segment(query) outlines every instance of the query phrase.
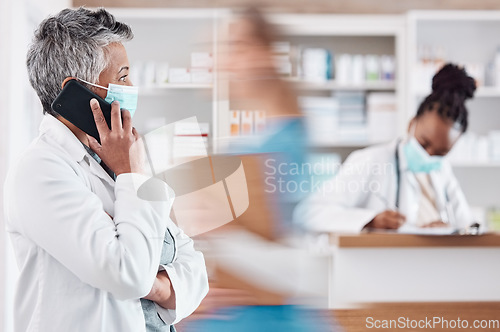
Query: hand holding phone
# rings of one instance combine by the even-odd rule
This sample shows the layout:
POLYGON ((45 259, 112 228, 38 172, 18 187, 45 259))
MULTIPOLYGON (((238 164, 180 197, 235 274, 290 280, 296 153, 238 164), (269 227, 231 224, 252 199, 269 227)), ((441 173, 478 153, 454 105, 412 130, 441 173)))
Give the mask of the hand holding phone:
POLYGON ((140 138, 138 132, 132 127, 130 111, 125 110, 121 111, 119 105, 116 101, 111 104, 110 118, 111 122, 111 126, 109 127, 102 111, 99 103, 95 98, 89 102, 92 112, 93 117, 100 139, 99 143, 94 137, 87 135, 90 147, 113 172, 117 175, 124 173, 128 173, 140 170, 140 164, 142 159, 140 155, 141 150, 131 147, 140 138))
POLYGON ((51 108, 57 113, 80 129, 100 142, 100 138, 98 130, 95 123, 93 114, 90 107, 90 102, 92 99, 96 99, 102 111, 102 114, 107 124, 108 128, 111 128, 111 105, 103 99, 80 83, 76 79, 72 79, 65 84, 62 90, 51 105, 51 108))

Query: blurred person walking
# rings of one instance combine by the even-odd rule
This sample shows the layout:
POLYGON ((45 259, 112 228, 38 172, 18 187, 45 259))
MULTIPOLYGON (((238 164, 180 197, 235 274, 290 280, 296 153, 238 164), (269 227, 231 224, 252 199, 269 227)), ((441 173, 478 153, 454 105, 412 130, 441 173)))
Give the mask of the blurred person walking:
MULTIPOLYGON (((310 308, 305 305, 305 298, 326 296, 326 262, 314 256, 301 247, 301 243, 293 242, 294 227, 284 216, 288 193, 269 191, 266 185, 279 179, 266 179, 265 162, 271 159, 284 163, 302 163, 305 151, 306 137, 301 114, 294 91, 277 73, 273 60, 272 43, 276 40, 274 29, 257 9, 247 9, 231 24, 228 54, 222 54, 221 69, 228 74, 232 99, 251 100, 255 107, 266 111, 267 131, 261 135, 232 146, 229 152, 239 156, 243 161, 249 194, 250 206, 243 215, 224 227, 205 235, 208 242, 207 262, 212 263, 214 274, 210 292, 193 318, 201 317, 185 325, 183 331, 285 331, 289 332, 330 331, 335 330, 335 324, 327 312, 310 308)), ((298 180, 298 176, 286 176, 288 180, 298 180)))

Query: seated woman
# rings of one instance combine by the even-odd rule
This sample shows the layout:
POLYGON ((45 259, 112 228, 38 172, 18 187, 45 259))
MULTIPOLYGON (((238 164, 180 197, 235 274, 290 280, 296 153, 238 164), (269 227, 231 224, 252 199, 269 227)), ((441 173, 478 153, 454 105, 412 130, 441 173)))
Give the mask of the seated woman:
POLYGON ((130 66, 123 43, 132 39, 133 35, 129 26, 119 22, 106 10, 66 9, 43 21, 37 29, 27 57, 27 66, 30 82, 40 99, 44 115, 40 128, 40 134, 11 169, 6 184, 6 227, 11 237, 20 271, 20 277, 15 299, 14 326, 16 331, 100 331, 104 332, 171 331, 173 325, 194 311, 209 290, 203 255, 194 249, 193 241, 169 219, 173 195, 164 183, 152 183, 153 189, 163 191, 169 195, 166 201, 147 201, 138 197, 133 182, 148 180, 143 175, 137 174, 133 166, 138 164, 142 157, 130 147, 140 138, 132 125, 132 116, 136 109, 137 91, 119 88, 132 86, 128 76, 130 66), (100 138, 100 143, 51 109, 51 104, 69 79, 77 79, 100 97, 113 100, 111 114, 111 129, 107 125, 97 102, 91 104, 100 138), (120 111, 119 103, 128 109, 120 111))
POLYGON ((472 98, 476 87, 474 79, 468 76, 464 69, 452 64, 446 64, 434 77, 432 83, 432 93, 424 99, 410 123, 407 136, 386 144, 379 145, 356 151, 350 155, 334 178, 326 182, 318 192, 312 194, 298 205, 294 212, 294 221, 312 230, 319 231, 359 232, 366 227, 385 229, 398 229, 404 224, 418 227, 445 226, 455 229, 469 227, 473 222, 470 210, 463 193, 445 157, 468 127, 468 112, 465 104, 466 100, 472 98))

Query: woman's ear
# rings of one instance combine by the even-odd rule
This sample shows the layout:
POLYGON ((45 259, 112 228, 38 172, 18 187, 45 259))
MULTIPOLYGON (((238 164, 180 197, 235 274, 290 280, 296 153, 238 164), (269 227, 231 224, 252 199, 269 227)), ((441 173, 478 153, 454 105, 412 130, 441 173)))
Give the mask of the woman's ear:
POLYGON ((62 83, 62 87, 63 89, 65 85, 68 81, 72 80, 76 80, 78 78, 74 77, 66 77, 62 83))

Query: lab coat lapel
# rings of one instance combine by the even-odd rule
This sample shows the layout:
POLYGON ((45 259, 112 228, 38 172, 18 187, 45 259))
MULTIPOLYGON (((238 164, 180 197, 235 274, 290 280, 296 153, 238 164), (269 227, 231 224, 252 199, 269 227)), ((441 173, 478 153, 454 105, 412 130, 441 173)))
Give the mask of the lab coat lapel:
POLYGON ((404 145, 403 141, 399 146, 400 165, 401 177, 401 184, 400 193, 401 197, 400 204, 400 211, 407 217, 407 222, 411 224, 415 224, 417 220, 418 210, 418 203, 420 195, 420 188, 414 173, 408 170, 408 167, 403 147, 404 145))
POLYGON ((90 162, 90 172, 106 182, 112 187, 114 187, 115 183, 115 182, 96 160, 93 158, 89 158, 90 162))
POLYGON ((446 208, 446 192, 443 180, 442 181, 443 175, 441 171, 435 171, 430 173, 431 182, 435 191, 436 195, 436 203, 440 216, 443 221, 448 221, 448 217, 445 212, 446 208))

